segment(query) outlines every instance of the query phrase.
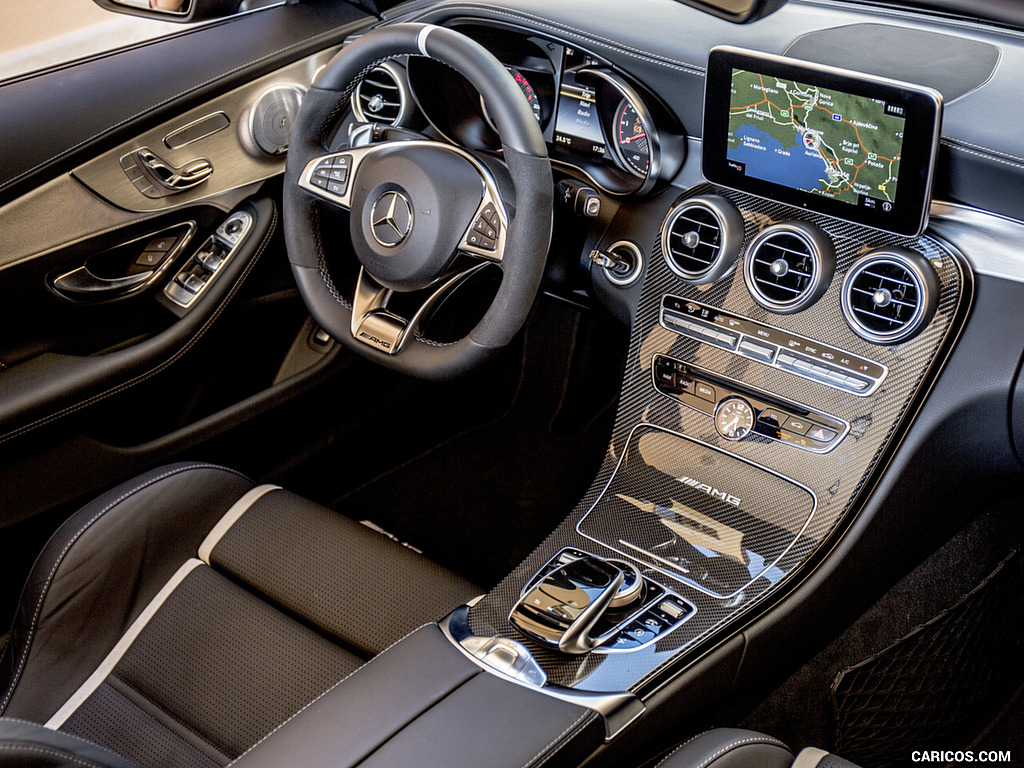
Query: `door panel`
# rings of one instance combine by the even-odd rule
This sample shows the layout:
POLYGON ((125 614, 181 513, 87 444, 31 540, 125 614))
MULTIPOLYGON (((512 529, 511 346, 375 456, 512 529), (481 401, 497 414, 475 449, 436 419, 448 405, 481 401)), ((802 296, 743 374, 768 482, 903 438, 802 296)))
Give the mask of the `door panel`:
POLYGON ((229 459, 272 450, 275 428, 308 415, 332 378, 347 362, 332 343, 318 339, 292 282, 280 231, 279 202, 284 158, 246 149, 242 138, 247 107, 276 82, 304 85, 344 39, 373 19, 342 2, 311 2, 254 12, 109 55, 0 84, 0 289, 0 508, 0 623, 37 546, 81 499, 145 468, 183 455, 229 459), (209 159, 215 173, 186 192, 150 198, 126 174, 119 158, 146 146, 177 170, 192 156, 209 159), (204 115, 222 113, 229 123, 210 135, 165 141, 204 115), (234 211, 250 216, 251 229, 236 251, 222 227, 234 211), (172 300, 177 279, 199 289, 199 297, 185 308, 172 300), (133 285, 131 291, 81 293, 74 285, 116 289, 119 281, 133 285), (167 235, 186 235, 161 258, 153 255, 167 235), (217 439, 238 446, 237 454, 210 447, 217 439), (220 251, 209 258, 211 236, 220 251))

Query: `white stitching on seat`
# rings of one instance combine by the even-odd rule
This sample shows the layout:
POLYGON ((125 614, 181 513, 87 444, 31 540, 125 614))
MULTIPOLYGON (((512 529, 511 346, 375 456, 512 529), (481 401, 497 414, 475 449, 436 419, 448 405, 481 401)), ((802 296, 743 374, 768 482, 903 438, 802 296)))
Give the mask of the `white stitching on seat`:
MULTIPOLYGON (((34 745, 22 744, 17 745, 0 745, 0 751, 13 751, 18 750, 32 752, 71 761, 87 768, 110 768, 99 763, 85 760, 54 748, 47 748, 34 745)), ((119 758, 123 761, 125 758, 119 758)))
POLYGON ((229 765, 233 765, 283 727, 332 691, 381 657, 396 645, 424 627, 433 624, 428 622, 412 630, 379 653, 351 672, 336 683, 325 690, 257 741, 229 765))
POLYGON ((678 752, 691 743, 702 736, 710 732, 713 729, 708 729, 693 736, 678 746, 658 763, 654 768, 660 768, 678 752))
POLYGON ((728 752, 736 748, 749 744, 763 744, 781 747, 789 751, 789 747, 777 739, 767 736, 756 736, 731 742, 694 768, 707 768, 717 759, 728 752))
POLYGON ((222 301, 202 327, 165 361, 131 379, 35 421, 0 436, 0 444, 90 405, 151 378, 172 365, 203 337, 216 321, 247 278, 269 244, 276 229, 278 218, 277 208, 275 204, 272 209, 272 220, 263 241, 222 301))
MULTIPOLYGON (((65 732, 61 732, 63 736, 72 739, 90 747, 100 750, 109 754, 122 761, 126 759, 109 749, 71 733, 65 732)), ((12 717, 4 717, 3 720, 7 722, 14 722, 33 726, 39 728, 46 728, 38 723, 20 718, 12 717)))
POLYGON ((130 497, 154 484, 177 474, 196 469, 213 469, 228 472, 246 479, 244 475, 228 468, 213 464, 196 463, 187 465, 164 473, 137 486, 122 495, 98 512, 79 529, 67 543, 56 559, 45 581, 30 624, 29 633, 25 641, 21 658, 6 695, 0 705, 0 716, 5 711, 16 689, 25 666, 36 631, 42 607, 57 571, 68 551, 89 528, 105 514, 130 497))
POLYGON ((543 764, 535 762, 543 756, 543 763, 550 757, 549 750, 560 741, 568 734, 579 726, 581 722, 594 714, 592 711, 585 711, 574 722, 523 766, 526 768, 530 768, 531 766, 543 764))

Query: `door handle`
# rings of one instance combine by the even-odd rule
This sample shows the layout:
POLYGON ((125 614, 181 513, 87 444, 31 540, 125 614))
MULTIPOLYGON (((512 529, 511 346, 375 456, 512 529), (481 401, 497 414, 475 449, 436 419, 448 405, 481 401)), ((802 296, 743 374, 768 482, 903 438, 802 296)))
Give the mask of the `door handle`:
POLYGON ((78 300, 86 299, 91 301, 111 299, 126 295, 134 288, 144 283, 156 274, 156 270, 145 271, 117 278, 104 278, 96 275, 83 265, 54 279, 52 285, 54 290, 67 298, 78 300))
POLYGON ((208 159, 200 158, 191 161, 181 168, 175 168, 146 147, 136 151, 137 159, 144 172, 164 188, 172 192, 181 192, 192 188, 200 184, 212 175, 214 168, 208 159))

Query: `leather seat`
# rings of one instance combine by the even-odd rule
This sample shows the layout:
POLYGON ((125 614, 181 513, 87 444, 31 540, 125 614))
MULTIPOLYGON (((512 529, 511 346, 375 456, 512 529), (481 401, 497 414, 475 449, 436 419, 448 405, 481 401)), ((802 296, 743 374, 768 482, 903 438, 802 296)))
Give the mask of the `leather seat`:
POLYGON ((658 764, 657 768, 859 768, 853 763, 820 749, 807 747, 795 756, 788 746, 778 739, 755 731, 730 728, 719 728, 702 733, 683 744, 658 764))
POLYGON ((408 633, 441 617, 481 592, 474 585, 370 528, 279 488, 257 485, 234 471, 208 464, 179 464, 156 470, 113 490, 81 509, 54 534, 35 564, 20 600, 11 635, 0 661, 0 765, 215 766, 229 764, 286 719, 408 633))

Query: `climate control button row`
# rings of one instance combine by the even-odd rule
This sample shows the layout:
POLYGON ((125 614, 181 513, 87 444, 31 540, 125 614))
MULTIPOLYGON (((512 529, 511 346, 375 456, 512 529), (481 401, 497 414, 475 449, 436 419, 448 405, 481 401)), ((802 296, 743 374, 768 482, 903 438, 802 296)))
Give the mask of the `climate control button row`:
POLYGON ((888 370, 884 366, 835 347, 702 304, 666 294, 662 299, 661 324, 669 330, 834 388, 862 396, 870 395, 879 387, 888 370))

